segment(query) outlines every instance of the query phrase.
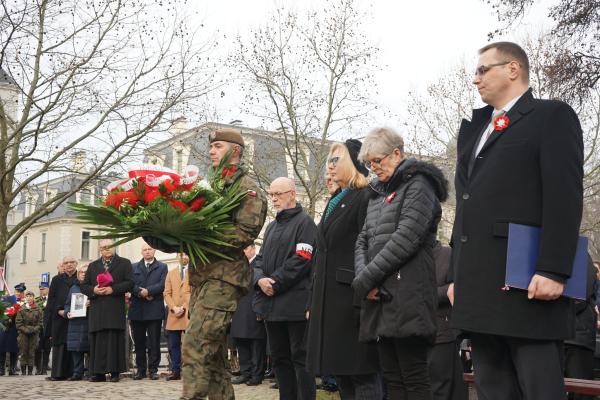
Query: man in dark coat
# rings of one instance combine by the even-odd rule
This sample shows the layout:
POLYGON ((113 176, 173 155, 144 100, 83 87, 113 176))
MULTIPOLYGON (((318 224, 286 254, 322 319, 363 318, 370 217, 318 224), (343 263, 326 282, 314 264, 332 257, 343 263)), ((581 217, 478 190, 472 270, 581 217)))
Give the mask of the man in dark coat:
POLYGON ((580 123, 573 109, 561 101, 535 99, 529 87, 529 65, 526 53, 518 45, 508 42, 491 43, 481 49, 474 80, 482 99, 488 106, 474 111, 471 121, 462 121, 457 141, 456 198, 455 223, 452 238, 453 248, 452 277, 454 284, 449 287, 449 298, 454 299, 453 326, 469 333, 472 341, 475 378, 479 399, 564 399, 564 385, 562 368, 562 341, 572 335, 574 326, 571 300, 561 296, 565 282, 571 274, 582 210, 583 144, 580 123), (505 288, 508 222, 541 227, 540 245, 536 268, 527 291, 505 288))
MULTIPOLYGON (((264 322, 258 319, 255 313, 252 309, 252 301, 256 291, 252 285, 248 294, 241 299, 237 309, 233 316, 231 325, 230 336, 233 340, 238 353, 240 368, 240 376, 236 378, 232 379, 232 384, 240 384, 245 383, 250 386, 260 385, 263 381, 266 364, 266 335, 264 322)), ((249 266, 252 270, 255 266, 256 249, 253 243, 244 250, 250 264, 249 266)))
POLYGON ((433 249, 433 254, 435 263, 438 299, 437 320, 437 332, 435 344, 432 350, 430 360, 430 375, 433 400, 468 400, 468 387, 463 378, 463 371, 458 350, 459 348, 455 330, 450 327, 451 313, 451 306, 447 294, 448 285, 447 277, 451 256, 451 248, 437 241, 433 249))
POLYGON ((90 306, 88 310, 90 353, 89 362, 90 382, 102 382, 106 380, 106 374, 111 373, 111 382, 119 382, 119 373, 126 371, 125 331, 126 327, 125 304, 125 293, 131 291, 134 284, 133 280, 131 262, 127 259, 120 257, 114 253, 112 240, 100 240, 99 245, 101 257, 89 264, 84 280, 80 286, 81 292, 87 296, 90 301, 90 306), (109 274, 111 279, 100 279, 101 282, 109 282, 101 285, 97 276, 105 273, 109 274))
POLYGON ((72 362, 66 346, 68 326, 68 320, 64 308, 71 286, 77 281, 76 272, 77 262, 74 257, 68 256, 63 259, 64 272, 53 277, 50 286, 47 308, 51 326, 52 360, 51 376, 45 379, 53 381, 66 379, 72 376, 72 362))
POLYGON ((265 232, 263 245, 255 261, 253 283, 257 290, 253 305, 254 310, 265 320, 274 370, 277 380, 281 399, 296 399, 309 400, 314 399, 316 394, 315 378, 306 371, 306 331, 307 323, 305 316, 312 262, 312 255, 316 237, 316 225, 297 202, 294 181, 288 178, 277 178, 271 183, 269 192, 273 206, 277 212, 275 220, 269 224, 265 232))
POLYGON ((149 378, 153 380, 160 379, 157 372, 160 361, 160 338, 162 323, 164 316, 164 300, 163 293, 168 270, 167 265, 155 259, 155 250, 147 244, 143 244, 141 252, 143 259, 132 265, 134 283, 128 315, 131 324, 135 348, 137 373, 134 377, 135 381, 147 377, 146 371, 148 367, 149 378))

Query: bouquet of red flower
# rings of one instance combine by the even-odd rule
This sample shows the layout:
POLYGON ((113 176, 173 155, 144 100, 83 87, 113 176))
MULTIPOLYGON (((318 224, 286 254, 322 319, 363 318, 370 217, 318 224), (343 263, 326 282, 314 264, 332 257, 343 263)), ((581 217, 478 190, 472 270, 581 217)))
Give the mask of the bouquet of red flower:
POLYGON ((11 318, 15 316, 21 306, 17 302, 15 295, 5 295, 3 291, 0 291, 0 333, 6 330, 11 318))
POLYGON ((230 259, 222 250, 231 246, 227 241, 232 237, 226 232, 231 232, 234 228, 229 212, 237 207, 246 193, 239 190, 239 184, 225 189, 224 178, 235 173, 235 165, 229 165, 226 156, 219 166, 210 170, 206 180, 199 179, 198 168, 194 166, 188 166, 184 174, 180 175, 168 168, 152 166, 147 166, 129 171, 129 178, 108 185, 108 193, 101 206, 72 203, 68 206, 78 213, 78 220, 100 226, 96 229, 105 233, 93 237, 116 239, 115 246, 139 237, 154 237, 170 246, 175 246, 188 253, 194 266, 198 260, 204 264, 209 262, 208 256, 212 254, 221 258, 230 259))

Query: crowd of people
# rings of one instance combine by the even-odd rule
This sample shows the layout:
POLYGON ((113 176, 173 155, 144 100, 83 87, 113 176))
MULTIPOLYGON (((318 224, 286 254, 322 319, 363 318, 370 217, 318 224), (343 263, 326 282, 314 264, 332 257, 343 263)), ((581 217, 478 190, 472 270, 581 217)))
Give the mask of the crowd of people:
MULTIPOLYGON (((596 305, 597 275, 590 257, 587 298, 575 301, 562 295, 572 267, 582 211, 583 135, 575 112, 564 102, 535 99, 529 86, 529 65, 526 53, 515 43, 499 42, 482 47, 473 81, 487 106, 474 111, 472 121, 462 121, 457 143, 456 210, 450 248, 436 239, 449 182, 434 161, 420 161, 406 155, 403 137, 392 128, 373 128, 362 141, 352 139, 330 146, 324 180, 330 196, 318 225, 299 203, 295 180, 283 176, 272 180, 267 193, 276 218, 266 227, 259 252, 254 243, 264 224, 269 203, 243 164, 244 139, 237 129, 220 129, 209 134, 209 158, 215 168, 226 155, 236 168, 224 177, 226 187, 238 186, 248 193, 231 215, 235 226, 225 258, 214 257, 204 266, 189 266, 189 257, 179 252, 179 266, 171 271, 154 257, 155 249, 173 253, 181 249, 147 236, 137 264, 114 254, 111 241, 100 241, 101 258, 77 270, 75 258, 65 257, 61 272, 51 280, 50 292, 37 298, 25 291, 24 305, 16 316, 22 373, 45 373, 49 338, 52 350, 51 380, 80 380, 86 370, 90 381, 117 381, 126 367, 126 318, 134 338, 136 379, 158 379, 161 329, 166 326, 171 368, 169 380, 183 379, 182 399, 234 399, 233 384, 259 385, 263 381, 269 358, 281 399, 313 400, 316 396, 315 377, 335 383, 342 399, 377 400, 384 399, 468 399, 468 389, 461 376, 466 364, 459 354, 471 354, 479 400, 565 399, 564 375, 591 379, 598 310, 596 305), (532 280, 526 290, 507 287, 505 276, 510 223, 541 227, 540 246, 532 280), (74 317, 71 299, 77 292, 87 296, 86 317, 74 317), (233 380, 228 367, 233 348, 239 356, 239 374, 233 380)), ((11 374, 17 364, 12 351, 2 348, 2 369, 6 352, 11 353, 11 374)))

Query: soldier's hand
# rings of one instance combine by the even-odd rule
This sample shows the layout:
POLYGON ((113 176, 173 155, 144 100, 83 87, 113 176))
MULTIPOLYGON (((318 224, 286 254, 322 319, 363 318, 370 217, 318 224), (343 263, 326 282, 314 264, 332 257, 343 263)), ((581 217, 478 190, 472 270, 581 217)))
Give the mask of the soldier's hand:
POLYGON ((262 278, 258 280, 258 284, 261 289, 265 295, 269 296, 273 296, 274 295, 274 291, 272 286, 275 282, 273 279, 269 278, 262 278))

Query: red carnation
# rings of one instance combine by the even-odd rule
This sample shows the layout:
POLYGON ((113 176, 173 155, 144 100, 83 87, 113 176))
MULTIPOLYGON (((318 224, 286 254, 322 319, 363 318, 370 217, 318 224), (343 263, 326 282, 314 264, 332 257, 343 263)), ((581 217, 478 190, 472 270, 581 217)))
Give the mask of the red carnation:
POLYGON ((190 209, 192 211, 196 211, 200 209, 204 204, 206 200, 205 197, 201 197, 197 198, 191 202, 190 209))
POLYGON ((138 207, 137 202, 140 198, 138 196, 131 192, 122 192, 122 201, 123 201, 127 200, 127 202, 131 207, 136 208, 138 207))
POLYGON ((167 199, 167 200, 173 207, 178 209, 184 212, 187 210, 188 206, 183 202, 179 200, 175 199, 167 199))
POLYGON ((225 167, 222 172, 221 177, 224 178, 228 176, 232 176, 235 173, 236 169, 235 165, 231 165, 230 167, 225 167))
POLYGON ((143 200, 146 204, 150 204, 153 201, 160 197, 161 197, 161 193, 155 190, 151 190, 147 189, 144 194, 143 199, 143 200))
POLYGON ((178 189, 178 188, 174 181, 169 179, 165 181, 159 185, 159 191, 163 194, 168 194, 178 189))

